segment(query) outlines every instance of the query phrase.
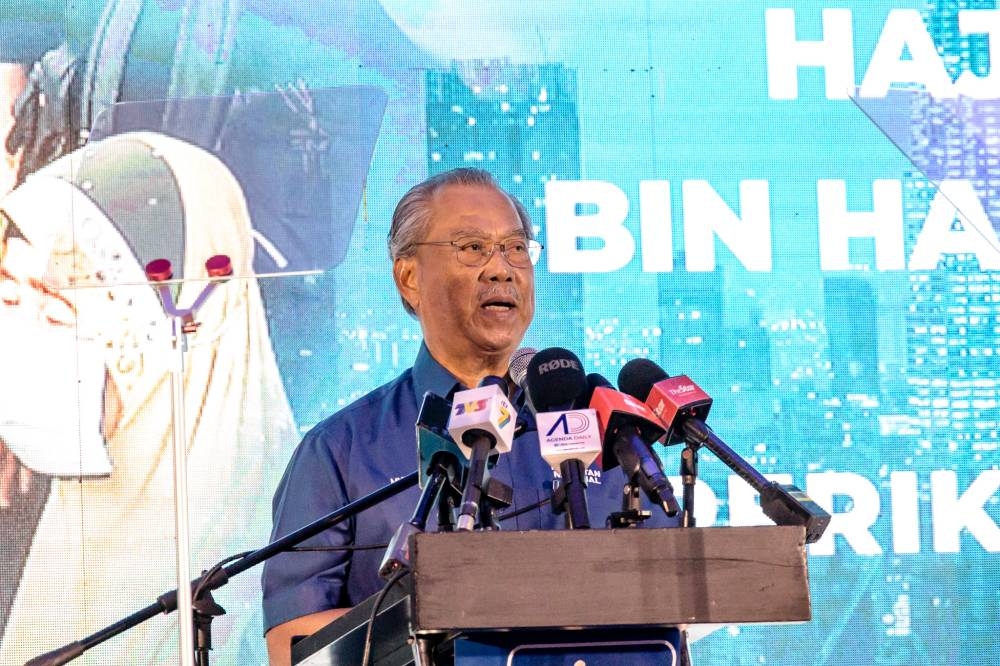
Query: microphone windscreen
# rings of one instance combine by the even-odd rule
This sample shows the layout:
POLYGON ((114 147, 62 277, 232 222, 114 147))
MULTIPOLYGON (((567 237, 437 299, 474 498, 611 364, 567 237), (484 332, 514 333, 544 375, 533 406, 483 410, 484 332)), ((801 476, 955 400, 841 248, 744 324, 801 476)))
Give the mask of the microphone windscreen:
POLYGON ((572 408, 578 397, 587 390, 587 379, 579 359, 572 351, 562 348, 554 347, 537 352, 528 364, 526 380, 526 390, 530 401, 537 412, 561 411, 572 408))
POLYGON ((528 366, 533 357, 537 354, 537 350, 533 348, 527 347, 516 350, 511 357, 509 365, 509 374, 513 382, 523 390, 526 390, 525 381, 527 374, 528 366))
POLYGON ((575 407, 582 408, 590 406, 593 395, 596 388, 601 387, 614 389, 614 386, 604 377, 598 373, 589 373, 586 377, 586 387, 584 391, 577 400, 575 407))
POLYGON ((589 373, 586 377, 588 388, 588 392, 592 393, 594 389, 599 387, 614 388, 612 384, 602 375, 598 373, 589 373))
POLYGON ((619 390, 639 400, 645 401, 656 383, 670 377, 661 367, 651 360, 642 358, 637 358, 629 361, 621 369, 618 376, 619 390))

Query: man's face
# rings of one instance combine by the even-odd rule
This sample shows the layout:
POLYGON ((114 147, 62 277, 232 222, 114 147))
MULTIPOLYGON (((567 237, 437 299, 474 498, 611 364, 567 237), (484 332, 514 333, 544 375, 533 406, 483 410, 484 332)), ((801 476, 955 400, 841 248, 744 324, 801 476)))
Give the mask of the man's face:
MULTIPOLYGON (((503 358, 504 362, 520 343, 534 313, 534 267, 514 268, 497 248, 486 264, 478 267, 463 265, 457 257, 455 248, 448 245, 419 245, 415 256, 402 260, 405 269, 397 274, 403 294, 418 314, 428 347, 438 360, 447 365, 449 360, 479 357, 503 358)), ((503 242, 513 238, 525 238, 515 207, 504 194, 490 187, 475 185, 449 185, 439 190, 432 201, 430 222, 423 241, 445 241, 481 239, 490 247, 493 242, 503 242)))

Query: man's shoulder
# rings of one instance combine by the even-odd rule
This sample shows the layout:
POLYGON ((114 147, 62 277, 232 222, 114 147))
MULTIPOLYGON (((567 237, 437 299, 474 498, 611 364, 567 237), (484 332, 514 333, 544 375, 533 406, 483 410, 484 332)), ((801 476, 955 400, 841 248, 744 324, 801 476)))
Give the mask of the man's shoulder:
POLYGON ((373 416, 386 409, 391 408, 401 400, 408 398, 413 392, 412 368, 407 368, 397 377, 365 394, 319 422, 312 428, 307 436, 320 437, 349 429, 360 422, 369 425, 373 416))

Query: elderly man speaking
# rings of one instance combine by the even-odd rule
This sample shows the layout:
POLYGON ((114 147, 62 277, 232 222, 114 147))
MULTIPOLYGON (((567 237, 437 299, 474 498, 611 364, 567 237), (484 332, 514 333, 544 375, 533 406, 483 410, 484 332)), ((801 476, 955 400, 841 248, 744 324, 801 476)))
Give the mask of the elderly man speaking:
MULTIPOLYGON (((425 339, 412 368, 317 425, 302 439, 275 494, 273 538, 278 538, 416 469, 418 460, 414 426, 425 391, 448 397, 458 388, 475 387, 486 375, 505 377, 512 354, 520 344, 534 313, 534 264, 542 247, 533 239, 530 221, 523 206, 500 188, 489 173, 464 167, 435 176, 407 191, 394 212, 389 238, 394 280, 405 309, 418 319, 425 339)), ((382 587, 378 572, 381 550, 344 550, 284 553, 266 563, 263 576, 265 625, 271 664, 289 664, 291 637, 313 633, 382 587)), ((551 493, 553 472, 540 456, 536 433, 529 428, 516 439, 510 453, 500 457, 491 475, 513 489, 513 508, 533 506, 551 493)), ((386 543, 399 525, 409 519, 419 491, 412 489, 308 541, 307 545, 333 548, 386 543)), ((619 468, 603 474, 592 468, 588 496, 595 516, 619 509, 625 477, 619 468)), ((505 522, 504 529, 559 529, 565 523, 548 509, 534 508, 505 522)), ((664 524, 659 516, 651 522, 664 524)))

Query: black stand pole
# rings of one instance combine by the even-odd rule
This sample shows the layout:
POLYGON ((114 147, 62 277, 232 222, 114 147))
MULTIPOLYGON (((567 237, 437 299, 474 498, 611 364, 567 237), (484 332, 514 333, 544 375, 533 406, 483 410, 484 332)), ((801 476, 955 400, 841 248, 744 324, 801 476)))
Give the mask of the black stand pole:
POLYGON ((225 614, 225 610, 216 603, 210 591, 206 590, 194 598, 192 603, 194 631, 194 660, 195 666, 209 666, 210 652, 212 648, 211 635, 211 624, 214 617, 225 614))
POLYGON ((686 419, 682 425, 684 438, 690 448, 705 447, 759 493, 761 510, 778 526, 804 526, 806 530, 806 543, 814 543, 820 539, 831 519, 831 515, 795 486, 770 481, 718 437, 710 427, 696 419, 686 419))
POLYGON ((566 529, 590 529, 590 521, 585 492, 587 484, 585 468, 582 461, 578 459, 568 459, 560 462, 560 472, 561 482, 559 486, 553 493, 551 505, 554 514, 566 513, 566 529))
POLYGON ((682 501, 683 509, 681 527, 694 527, 696 522, 694 514, 695 498, 695 490, 697 478, 698 456, 698 447, 688 444, 681 454, 680 474, 682 479, 683 492, 682 501))
MULTIPOLYGON (((695 527, 696 520, 694 515, 695 505, 695 491, 697 478, 698 458, 698 446, 688 443, 681 455, 680 472, 682 483, 682 514, 680 527, 685 528, 695 527)), ((679 660, 679 666, 691 666, 690 646, 686 629, 680 629, 679 660)))
POLYGON ((438 531, 443 532, 451 532, 455 530, 455 521, 454 514, 460 494, 457 495, 453 494, 452 489, 447 488, 439 495, 438 508, 438 531))
MULTIPOLYGON (((226 566, 215 569, 191 582, 192 589, 199 591, 199 598, 226 584, 231 577, 257 565, 317 534, 371 507, 404 491, 418 483, 418 473, 414 472, 347 504, 226 566)), ((30 660, 24 666, 57 666, 68 663, 88 650, 133 627, 161 613, 168 614, 177 609, 177 589, 160 596, 156 602, 117 622, 85 638, 30 660)), ((207 664, 207 651, 210 647, 210 631, 206 628, 203 633, 209 644, 202 651, 206 659, 201 664, 207 664)), ((210 624, 212 614, 203 611, 203 615, 210 624)))
POLYGON ((429 471, 430 477, 419 498, 410 520, 401 524, 391 539, 379 568, 379 575, 383 578, 388 579, 401 569, 409 569, 409 536, 424 532, 431 510, 435 507, 436 501, 445 490, 454 474, 454 470, 450 470, 441 464, 435 464, 429 471))
POLYGON ((463 437, 463 442, 472 450, 465 479, 465 485, 461 499, 460 511, 456 524, 457 530, 470 531, 474 528, 483 496, 484 485, 487 480, 487 472, 490 451, 496 442, 487 434, 482 431, 467 431, 463 437))

